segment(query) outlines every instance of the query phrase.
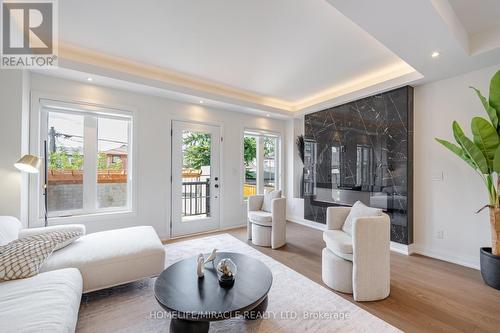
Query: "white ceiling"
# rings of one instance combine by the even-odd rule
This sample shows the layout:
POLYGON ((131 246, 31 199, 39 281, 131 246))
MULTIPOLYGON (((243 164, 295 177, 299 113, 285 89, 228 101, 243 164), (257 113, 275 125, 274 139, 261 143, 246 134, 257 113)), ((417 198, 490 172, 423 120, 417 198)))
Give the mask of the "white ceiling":
POLYGON ((462 23, 469 34, 475 34, 485 32, 491 30, 500 28, 500 0, 449 0, 450 3, 459 19, 462 23))
POLYGON ((93 50, 97 52, 167 69, 201 80, 220 84, 247 92, 292 102, 296 102, 328 89, 381 70, 404 64, 397 56, 343 15, 327 2, 323 0, 217 0, 204 1, 194 0, 147 1, 99 0, 60 0, 60 35, 62 42, 93 50))
POLYGON ((416 85, 445 78, 500 63, 500 0, 203 0, 145 0, 141 1, 121 0, 59 0, 60 26, 59 70, 51 70, 49 75, 85 80, 88 75, 95 77, 94 83, 197 103, 201 99, 219 107, 280 117, 297 116, 408 84, 416 85), (437 59, 429 56, 435 51, 441 53, 437 59))

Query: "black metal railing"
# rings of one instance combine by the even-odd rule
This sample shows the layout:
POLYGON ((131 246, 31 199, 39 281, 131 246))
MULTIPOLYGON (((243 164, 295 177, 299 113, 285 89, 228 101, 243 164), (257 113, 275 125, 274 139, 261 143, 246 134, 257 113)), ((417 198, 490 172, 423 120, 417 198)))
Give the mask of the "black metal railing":
POLYGON ((182 216, 210 215, 210 180, 208 179, 205 181, 190 181, 182 182, 182 216))

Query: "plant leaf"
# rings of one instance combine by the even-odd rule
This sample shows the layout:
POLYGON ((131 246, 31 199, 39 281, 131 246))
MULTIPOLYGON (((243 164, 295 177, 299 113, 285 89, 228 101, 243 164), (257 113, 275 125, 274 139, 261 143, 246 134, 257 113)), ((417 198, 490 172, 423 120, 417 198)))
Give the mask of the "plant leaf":
POLYGON ((500 70, 495 73, 490 82, 489 101, 489 105, 496 110, 497 114, 497 116, 500 116, 500 70))
POLYGON ((500 147, 498 147, 495 153, 494 159, 493 162, 493 170, 498 173, 500 173, 500 147))
POLYGON ((474 90, 482 103, 484 108, 486 111, 489 117, 494 128, 497 129, 498 127, 499 122, 500 110, 498 111, 493 108, 488 101, 481 93, 479 90, 474 87, 469 87, 474 90))
MULTIPOLYGON (((440 143, 454 153, 468 164, 474 169, 477 169, 477 167, 467 154, 466 154, 462 148, 448 141, 437 138, 435 138, 436 141, 440 143)), ((500 156, 499 158, 499 167, 500 165, 500 156)))
POLYGON ((468 138, 465 135, 459 124, 455 120, 453 123, 453 132, 455 137, 460 145, 464 151, 471 159, 476 166, 479 171, 483 174, 490 174, 487 161, 481 150, 468 138))
POLYGON ((500 142, 499 136, 495 128, 486 119, 479 117, 474 117, 471 122, 471 129, 473 134, 474 140, 475 145, 479 148, 487 160, 489 168, 492 169, 493 161, 496 151, 500 142))

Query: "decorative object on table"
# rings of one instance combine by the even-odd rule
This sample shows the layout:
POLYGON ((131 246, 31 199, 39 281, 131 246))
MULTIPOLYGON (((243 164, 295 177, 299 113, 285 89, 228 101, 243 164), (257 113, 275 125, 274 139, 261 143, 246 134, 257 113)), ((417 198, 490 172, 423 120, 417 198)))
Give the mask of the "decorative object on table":
POLYGON ((197 261, 197 274, 199 278, 205 277, 204 276, 204 270, 205 260, 203 254, 200 253, 198 256, 197 261))
POLYGON ((210 263, 208 262, 213 262, 216 257, 217 248, 214 248, 209 256, 205 259, 203 254, 200 253, 198 256, 197 261, 197 274, 199 278, 203 277, 204 275, 204 268, 205 264, 210 263))
POLYGON ((500 172, 500 78, 500 71, 497 71, 492 78, 490 84, 489 99, 485 98, 477 88, 470 87, 475 91, 488 115, 490 121, 480 117, 473 117, 471 123, 471 128, 473 135, 473 140, 469 139, 464 133, 458 122, 454 121, 452 127, 454 136, 458 145, 436 138, 437 141, 457 155, 476 171, 482 179, 487 189, 489 197, 489 204, 480 209, 478 213, 485 208, 489 208, 492 239, 492 247, 481 247, 480 252, 480 264, 482 277, 486 284, 500 291, 500 204, 499 200, 500 180, 498 176, 500 172))
POLYGON ((219 282, 219 285, 224 288, 228 288, 234 286, 235 277, 237 270, 237 266, 232 260, 228 258, 223 258, 217 265, 217 269, 216 269, 219 282))
POLYGON ((204 262, 205 264, 209 262, 213 262, 216 257, 216 254, 217 250, 218 249, 214 248, 211 253, 204 262))
MULTIPOLYGON (((36 156, 27 154, 22 157, 13 165, 19 170, 29 173, 39 173, 40 158, 36 156)), ((47 146, 47 142, 45 139, 44 144, 44 154, 43 158, 44 162, 44 183, 43 187, 44 191, 43 196, 44 194, 44 226, 47 227, 48 223, 48 206, 47 185, 48 175, 47 146)))

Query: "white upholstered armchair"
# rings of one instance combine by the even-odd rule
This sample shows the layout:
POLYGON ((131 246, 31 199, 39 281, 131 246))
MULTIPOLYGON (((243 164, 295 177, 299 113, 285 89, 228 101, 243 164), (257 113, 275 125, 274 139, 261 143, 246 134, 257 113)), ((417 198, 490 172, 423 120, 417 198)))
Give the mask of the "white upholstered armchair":
POLYGON ((390 217, 382 212, 379 216, 359 217, 352 219, 352 234, 345 232, 343 227, 352 207, 328 207, 327 212, 327 229, 323 234, 323 238, 326 244, 322 254, 322 278, 325 284, 331 288, 344 293, 352 293, 355 301, 372 301, 387 298, 390 292, 390 217))
POLYGON ((278 248, 286 244, 286 199, 281 197, 281 191, 275 191, 260 195, 256 195, 248 197, 247 210, 248 217, 247 221, 247 232, 248 238, 254 245, 271 247, 274 249, 278 248))

